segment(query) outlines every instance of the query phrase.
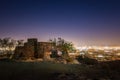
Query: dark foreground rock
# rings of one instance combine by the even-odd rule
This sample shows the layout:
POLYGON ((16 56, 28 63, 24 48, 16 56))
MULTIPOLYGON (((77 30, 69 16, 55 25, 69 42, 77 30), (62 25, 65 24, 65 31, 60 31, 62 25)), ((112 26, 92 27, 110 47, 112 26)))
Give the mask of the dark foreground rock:
POLYGON ((85 65, 85 67, 81 69, 82 68, 78 68, 78 72, 74 73, 55 73, 51 74, 54 76, 52 76, 53 80, 120 80, 120 61, 112 61, 108 62, 100 62, 99 64, 95 65, 85 65))
POLYGON ((120 80, 120 61, 103 62, 101 62, 98 64, 94 65, 90 65, 80 64, 81 65, 75 64, 66 64, 43 62, 6 62, 0 61, 0 80, 120 80))

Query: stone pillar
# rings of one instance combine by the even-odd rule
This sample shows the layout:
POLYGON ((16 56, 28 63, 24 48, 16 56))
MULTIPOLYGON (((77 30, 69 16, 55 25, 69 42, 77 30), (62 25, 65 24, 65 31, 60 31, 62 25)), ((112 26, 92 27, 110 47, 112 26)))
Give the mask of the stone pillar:
POLYGON ((47 42, 39 42, 38 45, 38 54, 39 58, 48 58, 49 57, 50 59, 50 55, 52 47, 51 43, 47 42))

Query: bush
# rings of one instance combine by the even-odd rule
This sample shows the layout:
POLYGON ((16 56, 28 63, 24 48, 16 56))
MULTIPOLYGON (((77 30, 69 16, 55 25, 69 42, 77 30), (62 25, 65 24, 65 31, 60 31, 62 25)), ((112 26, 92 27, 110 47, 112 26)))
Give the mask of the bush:
POLYGON ((99 62, 95 59, 93 59, 86 57, 83 58, 82 56, 78 56, 77 59, 79 62, 84 64, 91 65, 97 64, 99 62))
POLYGON ((73 62, 74 60, 74 59, 69 57, 69 58, 66 59, 67 62, 73 62))

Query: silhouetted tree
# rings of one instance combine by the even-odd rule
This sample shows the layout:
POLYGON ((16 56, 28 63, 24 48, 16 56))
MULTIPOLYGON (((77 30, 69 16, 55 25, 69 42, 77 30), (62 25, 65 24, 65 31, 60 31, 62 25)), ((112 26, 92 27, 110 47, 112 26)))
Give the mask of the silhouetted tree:
POLYGON ((23 46, 24 44, 24 40, 19 40, 17 41, 18 45, 19 46, 23 46))
POLYGON ((59 38, 56 39, 56 37, 54 40, 50 39, 51 44, 52 43, 55 43, 55 46, 53 47, 55 47, 53 51, 53 54, 55 54, 55 56, 59 56, 55 53, 57 53, 56 49, 57 50, 61 51, 63 56, 68 56, 68 53, 76 48, 73 47, 73 43, 71 42, 66 41, 63 39, 59 37, 59 38))
POLYGON ((2 46, 2 39, 0 39, 0 49, 2 46))
POLYGON ((9 37, 7 38, 0 39, 0 46, 2 49, 2 53, 5 54, 10 55, 8 54, 13 54, 14 50, 17 45, 16 40, 13 39, 9 37))
POLYGON ((6 50, 9 46, 10 40, 11 38, 9 36, 8 38, 4 38, 2 41, 2 46, 5 51, 6 51, 6 50))

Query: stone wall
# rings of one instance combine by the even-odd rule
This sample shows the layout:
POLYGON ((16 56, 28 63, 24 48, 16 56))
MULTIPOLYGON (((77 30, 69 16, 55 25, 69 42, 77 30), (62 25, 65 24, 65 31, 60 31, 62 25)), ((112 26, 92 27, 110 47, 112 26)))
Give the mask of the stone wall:
POLYGON ((18 59, 22 57, 24 57, 24 47, 22 46, 17 46, 14 53, 13 57, 14 59, 18 59))
POLYGON ((50 58, 51 51, 52 47, 52 44, 48 42, 37 42, 37 39, 33 38, 32 39, 28 39, 28 42, 24 43, 24 46, 20 46, 16 47, 14 57, 16 57, 20 59, 21 58, 28 58, 26 59, 31 58, 50 58))
POLYGON ((35 51, 34 50, 34 46, 28 43, 27 42, 24 46, 24 56, 27 58, 34 58, 34 55, 35 51))
POLYGON ((38 45, 38 58, 45 58, 50 57, 50 55, 52 47, 51 43, 47 42, 39 42, 38 45))
POLYGON ((37 58, 38 58, 38 56, 37 52, 38 54, 37 50, 38 42, 37 38, 32 38, 28 39, 27 45, 28 43, 29 45, 30 46, 34 46, 34 57, 37 58))

